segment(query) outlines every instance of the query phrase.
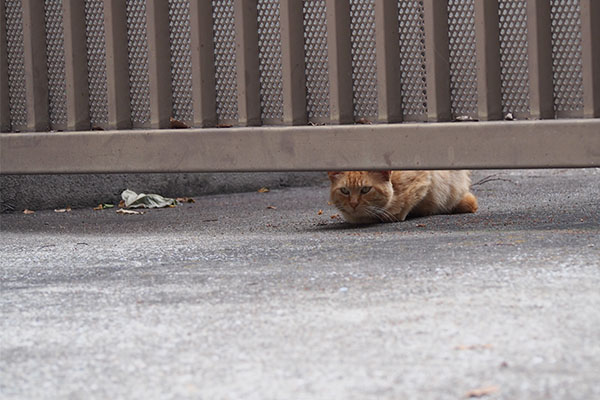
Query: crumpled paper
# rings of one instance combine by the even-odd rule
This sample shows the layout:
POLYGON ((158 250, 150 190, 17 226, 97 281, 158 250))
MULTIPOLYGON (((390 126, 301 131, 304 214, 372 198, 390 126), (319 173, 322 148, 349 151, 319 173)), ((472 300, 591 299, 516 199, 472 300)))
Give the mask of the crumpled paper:
POLYGON ((128 189, 122 192, 121 196, 125 204, 125 208, 160 208, 172 206, 176 206, 178 204, 176 199, 171 198, 167 198, 157 194, 146 194, 142 193, 138 194, 128 189))

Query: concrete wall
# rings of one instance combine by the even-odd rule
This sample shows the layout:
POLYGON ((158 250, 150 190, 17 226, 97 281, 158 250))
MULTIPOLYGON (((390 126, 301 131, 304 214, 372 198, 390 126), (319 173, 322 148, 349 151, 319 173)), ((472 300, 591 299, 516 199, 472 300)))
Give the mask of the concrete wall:
POLYGON ((103 175, 0 175, 0 212, 21 211, 26 208, 34 210, 61 208, 68 206, 76 208, 96 206, 100 203, 119 203, 122 190, 130 189, 139 193, 156 193, 169 197, 196 196, 208 194, 255 191, 264 186, 273 189, 291 186, 325 185, 328 181, 325 173, 307 172, 296 172, 292 173, 207 173, 173 174, 125 174, 103 175))

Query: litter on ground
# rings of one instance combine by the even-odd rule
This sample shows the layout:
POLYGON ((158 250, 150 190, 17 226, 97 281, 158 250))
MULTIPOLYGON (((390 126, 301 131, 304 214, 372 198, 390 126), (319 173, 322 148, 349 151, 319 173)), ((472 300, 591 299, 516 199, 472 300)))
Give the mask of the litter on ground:
POLYGON ((160 208, 174 206, 178 205, 176 199, 164 197, 158 194, 148 194, 142 193, 138 194, 128 189, 122 192, 121 196, 124 202, 124 208, 160 208))

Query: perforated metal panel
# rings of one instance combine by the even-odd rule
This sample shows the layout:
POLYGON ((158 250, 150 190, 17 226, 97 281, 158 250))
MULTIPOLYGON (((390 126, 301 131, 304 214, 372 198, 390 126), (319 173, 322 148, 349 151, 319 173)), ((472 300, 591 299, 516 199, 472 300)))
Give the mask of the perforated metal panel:
POLYGON ((400 56, 401 74, 401 87, 403 115, 405 120, 418 119, 426 119, 427 109, 427 104, 425 52, 424 17, 423 0, 400 0, 398 3, 399 19, 400 56))
POLYGON ((45 0, 46 47, 47 67, 48 78, 49 114, 50 126, 53 128, 66 125, 67 121, 66 102, 66 82, 63 21, 62 14, 62 0, 45 0))
POLYGON ((581 32, 580 5, 578 0, 551 0, 551 20, 552 42, 553 72, 554 96, 555 110, 558 112, 583 110, 583 92, 581 32))
POLYGON ((474 14, 474 0, 448 0, 449 51, 450 59, 450 72, 451 104, 452 112, 455 117, 464 116, 477 116, 477 86, 476 63, 476 48, 474 14))
POLYGON ((25 126, 27 122, 26 93, 25 90, 25 75, 24 58, 22 9, 20 0, 5 0, 7 46, 9 97, 11 120, 11 124, 13 129, 17 126, 25 126))
POLYGON ((144 0, 126 0, 127 24, 130 93, 131 119, 134 125, 146 124, 150 119, 150 94, 149 77, 148 52, 146 22, 146 8, 144 0))
POLYGON ((233 0, 212 0, 213 10, 215 67, 216 103, 216 110, 218 121, 238 120, 237 94, 237 75, 236 60, 235 37, 235 26, 233 0))
POLYGON ((258 33, 259 55, 261 110, 261 118, 266 121, 271 120, 280 121, 283 117, 283 100, 281 46, 280 21, 280 8, 278 0, 259 0, 257 9, 258 15, 258 33))
POLYGON ((355 119, 364 118, 376 118, 378 113, 377 80, 375 29, 375 0, 350 0, 351 27, 351 41, 353 94, 354 114, 355 119))
POLYGON ((329 118, 329 88, 328 65, 328 53, 326 19, 326 5, 324 0, 305 0, 303 4, 304 28, 305 69, 307 92, 307 112, 309 119, 324 118, 329 118))
POLYGON ((500 45, 501 78, 502 108, 504 115, 508 113, 519 114, 529 114, 529 83, 527 25, 527 0, 499 0, 499 23, 500 45))
POLYGON ((171 59, 172 93, 172 115, 176 120, 189 122, 193 120, 192 76, 191 49, 191 38, 190 7, 189 0, 169 0, 169 16, 171 59))
POLYGON ((87 57, 88 75, 89 97, 89 112, 91 125, 95 126, 108 123, 107 79, 106 66, 106 49, 104 23, 104 15, 103 0, 85 0, 86 33, 87 57))

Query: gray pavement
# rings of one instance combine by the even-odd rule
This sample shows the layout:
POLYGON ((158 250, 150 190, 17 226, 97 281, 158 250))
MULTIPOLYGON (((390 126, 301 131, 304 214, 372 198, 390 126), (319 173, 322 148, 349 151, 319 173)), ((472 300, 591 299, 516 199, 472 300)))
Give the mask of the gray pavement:
POLYGON ((577 170, 475 171, 473 189, 480 202, 480 211, 473 215, 436 216, 392 224, 353 227, 330 217, 337 212, 327 204, 327 187, 294 188, 252 193, 198 197, 194 203, 132 216, 117 215, 114 210, 81 209, 62 214, 46 211, 0 215, 0 399, 184 399, 464 399, 472 389, 492 388, 486 399, 599 399, 600 391, 600 169, 577 170))

